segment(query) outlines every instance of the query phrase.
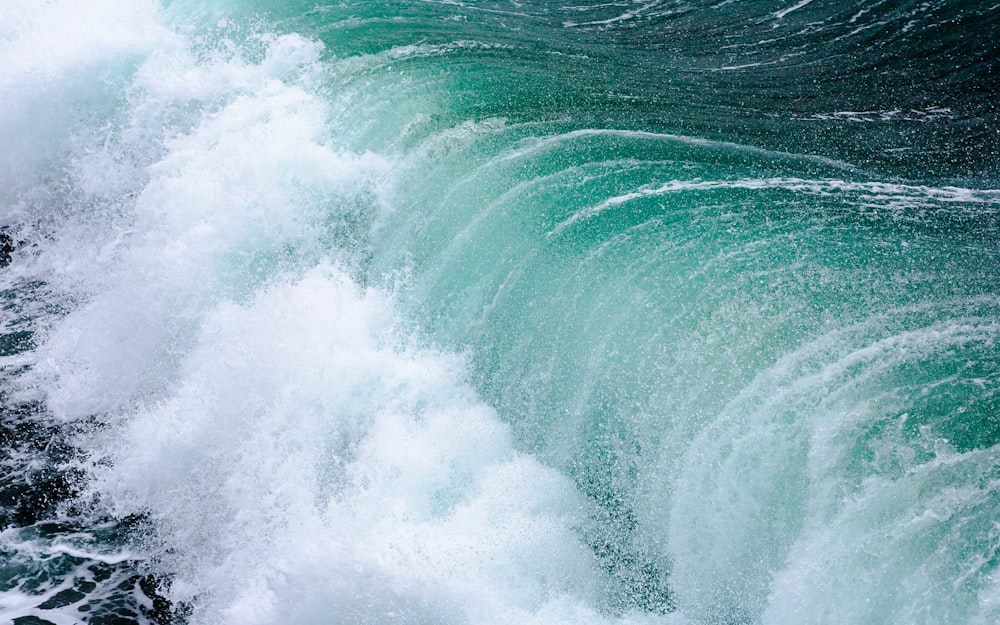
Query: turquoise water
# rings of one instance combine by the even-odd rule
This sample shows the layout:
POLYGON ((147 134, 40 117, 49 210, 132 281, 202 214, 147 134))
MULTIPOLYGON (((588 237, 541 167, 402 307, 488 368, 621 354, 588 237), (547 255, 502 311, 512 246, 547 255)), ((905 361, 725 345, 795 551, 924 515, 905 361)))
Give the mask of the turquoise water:
POLYGON ((1000 619, 1000 276, 1000 144, 997 7, 961 2, 393 2, 17 2, 0 8, 0 166, 4 485, 0 493, 0 616, 19 625, 90 623, 409 623, 988 624, 1000 619))

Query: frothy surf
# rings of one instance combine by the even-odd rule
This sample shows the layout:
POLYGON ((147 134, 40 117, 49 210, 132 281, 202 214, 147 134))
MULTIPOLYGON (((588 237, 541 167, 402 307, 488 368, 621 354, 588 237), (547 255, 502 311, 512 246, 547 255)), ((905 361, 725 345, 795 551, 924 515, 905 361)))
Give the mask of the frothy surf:
MULTIPOLYGON (((209 8, 173 3, 90 0, 84 3, 8 1, 0 13, 0 153, 3 451, 0 617, 21 625, 122 622, 215 624, 322 623, 989 623, 998 620, 998 348, 1000 287, 993 273, 999 192, 975 176, 945 180, 885 174, 836 142, 805 144, 726 133, 729 106, 701 102, 706 125, 662 122, 674 87, 635 87, 644 63, 620 38, 627 27, 653 38, 699 13, 660 3, 562 7, 422 3, 397 7, 235 3, 209 8), (636 73, 610 93, 602 63, 616 55, 636 61, 636 73)), ((823 8, 808 2, 773 4, 758 21, 781 29, 823 8)), ((962 124, 962 106, 929 103, 919 110, 949 112, 931 119, 881 115, 879 124, 962 124)), ((858 116, 796 110, 784 121, 836 130, 858 116)), ((890 103, 851 111, 905 110, 890 103)))

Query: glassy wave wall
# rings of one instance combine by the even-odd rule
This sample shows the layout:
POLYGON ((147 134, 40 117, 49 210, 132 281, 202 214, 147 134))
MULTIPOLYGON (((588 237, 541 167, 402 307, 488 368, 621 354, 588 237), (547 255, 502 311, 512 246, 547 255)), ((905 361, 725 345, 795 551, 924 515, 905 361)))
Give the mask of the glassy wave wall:
POLYGON ((479 624, 991 624, 1000 620, 1000 88, 1000 11, 984 2, 890 0, 874 2, 621 0, 613 2, 301 1, 8 0, 0 9, 0 394, 0 618, 17 624, 479 624))

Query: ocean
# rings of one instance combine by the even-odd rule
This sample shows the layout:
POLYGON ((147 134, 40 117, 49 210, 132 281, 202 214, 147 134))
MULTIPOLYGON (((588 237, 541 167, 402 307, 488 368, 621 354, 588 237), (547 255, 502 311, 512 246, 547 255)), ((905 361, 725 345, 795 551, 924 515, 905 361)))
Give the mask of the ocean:
POLYGON ((682 625, 990 625, 1000 621, 1000 8, 990 0, 214 0, 4 0, 0 15, 0 620, 15 625, 682 625))

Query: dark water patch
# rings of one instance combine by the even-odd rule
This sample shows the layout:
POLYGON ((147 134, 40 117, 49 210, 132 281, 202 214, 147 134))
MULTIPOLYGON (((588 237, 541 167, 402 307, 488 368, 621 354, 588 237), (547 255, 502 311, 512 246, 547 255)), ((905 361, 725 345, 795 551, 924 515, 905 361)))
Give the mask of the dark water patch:
POLYGON ((592 493, 590 499, 599 505, 596 517, 592 520, 599 529, 585 533, 584 538, 592 550, 599 565, 606 573, 609 584, 608 592, 611 611, 619 613, 637 611, 658 614, 670 613, 677 609, 676 600, 669 584, 669 570, 660 560, 637 545, 634 536, 638 524, 631 507, 623 501, 619 492, 592 493))
POLYGON ((4 229, 0 229, 0 268, 6 267, 12 262, 12 254, 15 248, 13 239, 9 233, 4 229))
POLYGON ((25 616, 23 617, 18 617, 13 620, 13 625, 56 625, 50 621, 34 616, 25 616))
POLYGON ((31 331, 22 331, 0 334, 0 357, 14 355, 29 351, 35 346, 33 341, 34 335, 31 331))
MULTIPOLYGON (((188 610, 184 605, 174 606, 164 597, 170 583, 167 578, 143 572, 143 562, 104 553, 116 544, 121 546, 128 542, 116 537, 128 534, 131 526, 142 523, 134 520, 123 523, 105 522, 100 531, 95 531, 93 521, 78 520, 70 522, 44 522, 18 529, 7 529, 0 537, 0 591, 15 591, 25 598, 35 598, 34 606, 22 610, 37 612, 54 611, 62 616, 73 614, 83 622, 136 625, 179 625, 185 623, 188 610)), ((25 614, 22 618, 42 618, 36 614, 25 614)))
POLYGON ((61 427, 49 423, 43 406, 37 402, 12 402, 6 394, 0 392, 0 470, 4 471, 5 479, 0 489, 0 528, 28 526, 55 515, 57 507, 77 494, 77 485, 81 476, 80 472, 65 465, 79 453, 67 440, 61 427))
POLYGON ((614 43, 615 62, 628 68, 616 75, 621 107, 658 126, 679 124, 695 134, 727 137, 789 151, 817 153, 911 176, 975 177, 986 173, 996 181, 1000 138, 995 131, 1000 114, 995 97, 1000 80, 1000 16, 984 3, 904 0, 876 2, 693 2, 681 0, 618 6, 595 3, 589 19, 580 21, 578 9, 592 3, 577 3, 565 13, 569 28, 591 32, 587 40, 614 43))
MULTIPOLYGON (((169 581, 144 572, 141 560, 123 559, 114 553, 130 544, 131 537, 142 535, 142 520, 130 519, 119 521, 95 518, 91 506, 77 499, 86 480, 81 468, 85 453, 73 443, 81 428, 96 427, 93 419, 68 424, 55 419, 41 399, 22 383, 33 367, 36 331, 68 311, 43 280, 15 280, 0 292, 0 327, 8 331, 0 334, 0 358, 8 358, 0 371, 0 568, 0 591, 21 595, 19 615, 12 617, 12 623, 36 624, 53 623, 43 613, 52 612, 54 621, 64 622, 67 616, 87 625, 100 623, 122 625, 175 625, 184 622, 182 608, 173 608, 163 595, 169 581)), ((0 238, 0 259, 8 269, 20 245, 5 231, 0 238)))
MULTIPOLYGON (((337 57, 378 54, 415 47, 437 48, 437 52, 391 54, 348 81, 379 82, 390 78, 424 87, 433 81, 450 94, 446 109, 433 112, 439 122, 496 116, 518 121, 572 119, 582 126, 674 132, 847 161, 878 174, 961 183, 986 178, 1000 185, 1000 113, 995 96, 1000 84, 1000 14, 983 3, 905 0, 875 2, 718 2, 714 0, 609 3, 596 0, 556 4, 537 0, 513 3, 403 2, 388 7, 365 2, 329 3, 304 7, 297 3, 270 4, 269 11, 289 30, 315 33, 337 57)), ((375 97, 371 105, 381 108, 385 103, 375 97)))

